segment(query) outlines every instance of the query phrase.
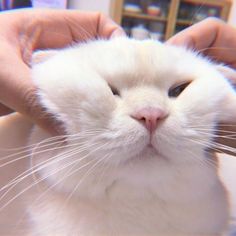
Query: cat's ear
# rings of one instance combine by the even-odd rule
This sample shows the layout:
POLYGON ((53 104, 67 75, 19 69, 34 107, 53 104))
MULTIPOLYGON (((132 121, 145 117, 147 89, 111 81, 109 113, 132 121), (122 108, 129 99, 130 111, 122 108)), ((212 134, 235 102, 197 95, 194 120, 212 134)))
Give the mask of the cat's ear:
POLYGON ((230 67, 222 65, 216 65, 216 69, 226 78, 235 86, 236 86, 236 70, 230 68, 230 67))
POLYGON ((221 122, 228 123, 232 123, 236 124, 236 70, 234 70, 226 66, 221 65, 217 65, 216 67, 219 72, 228 80, 231 84, 232 89, 228 92, 226 97, 223 99, 223 103, 221 109, 222 109, 221 118, 221 122))
POLYGON ((58 51, 56 50, 38 50, 40 51, 35 51, 32 56, 31 63, 32 66, 36 64, 42 63, 42 62, 46 61, 52 57, 57 54, 58 51))

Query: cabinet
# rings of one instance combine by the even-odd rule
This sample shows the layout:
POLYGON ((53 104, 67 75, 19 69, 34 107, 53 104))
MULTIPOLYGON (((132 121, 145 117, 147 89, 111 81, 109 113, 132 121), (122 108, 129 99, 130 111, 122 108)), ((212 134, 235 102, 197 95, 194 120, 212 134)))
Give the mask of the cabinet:
POLYGON ((206 18, 211 16, 220 18, 226 21, 228 18, 232 2, 229 0, 113 0, 111 7, 111 13, 114 20, 119 24, 126 30, 128 34, 132 34, 132 29, 138 26, 143 28, 148 31, 150 36, 152 33, 161 34, 163 41, 169 38, 176 33, 193 24, 206 18))

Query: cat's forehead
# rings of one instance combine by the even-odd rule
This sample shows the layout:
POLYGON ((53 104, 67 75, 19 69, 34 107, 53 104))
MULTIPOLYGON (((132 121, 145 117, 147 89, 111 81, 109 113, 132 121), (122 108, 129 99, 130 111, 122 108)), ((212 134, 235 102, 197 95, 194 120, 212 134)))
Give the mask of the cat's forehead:
POLYGON ((78 49, 78 57, 77 61, 82 61, 90 65, 90 69, 94 69, 105 79, 109 81, 119 81, 130 85, 131 86, 140 83, 153 84, 157 83, 159 85, 171 84, 180 81, 192 80, 202 75, 209 65, 195 54, 185 49, 166 45, 152 40, 140 41, 124 38, 120 38, 115 40, 105 41, 100 41, 85 45, 78 49))
POLYGON ((34 73, 36 78, 41 78, 40 82, 45 78, 52 80, 63 83, 69 79, 73 83, 77 83, 78 78, 84 79, 86 83, 90 80, 89 85, 92 81, 97 82, 102 80, 111 84, 118 88, 134 87, 140 85, 153 85, 164 89, 169 88, 177 83, 192 81, 199 78, 205 77, 209 78, 215 76, 215 70, 209 62, 198 55, 183 48, 167 45, 161 43, 153 40, 148 40, 140 41, 127 38, 118 38, 110 40, 98 40, 62 50, 44 63, 40 63, 34 66, 34 73))

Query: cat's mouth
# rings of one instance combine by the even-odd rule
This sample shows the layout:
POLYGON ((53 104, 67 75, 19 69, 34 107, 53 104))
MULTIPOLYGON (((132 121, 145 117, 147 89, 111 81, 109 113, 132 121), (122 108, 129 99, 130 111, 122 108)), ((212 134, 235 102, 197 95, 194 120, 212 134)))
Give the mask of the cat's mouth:
POLYGON ((145 148, 144 146, 144 148, 140 154, 142 154, 139 156, 144 157, 153 157, 161 154, 158 152, 158 151, 151 142, 150 143, 149 142, 145 148))

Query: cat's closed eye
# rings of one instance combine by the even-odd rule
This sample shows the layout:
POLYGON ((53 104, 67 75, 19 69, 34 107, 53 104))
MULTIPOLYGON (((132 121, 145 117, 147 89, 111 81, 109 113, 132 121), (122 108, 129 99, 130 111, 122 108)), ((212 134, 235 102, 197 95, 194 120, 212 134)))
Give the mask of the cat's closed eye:
POLYGON ((114 96, 115 95, 116 96, 120 96, 120 94, 119 90, 110 84, 107 85, 110 87, 110 88, 114 96))
POLYGON ((177 85, 177 86, 175 85, 170 88, 168 92, 168 96, 170 97, 174 97, 174 98, 178 97, 191 82, 192 81, 187 81, 189 82, 185 82, 177 85))

